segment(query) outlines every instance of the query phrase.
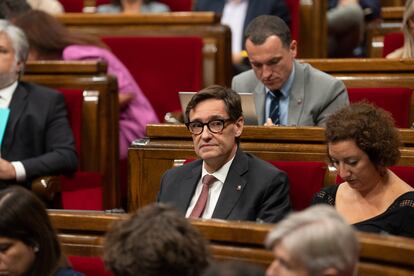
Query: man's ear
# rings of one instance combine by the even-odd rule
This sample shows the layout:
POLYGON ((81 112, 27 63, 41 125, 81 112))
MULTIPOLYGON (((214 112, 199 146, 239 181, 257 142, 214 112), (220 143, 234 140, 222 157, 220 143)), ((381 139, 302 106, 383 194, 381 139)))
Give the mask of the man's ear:
POLYGON ((239 119, 237 119, 234 125, 235 125, 235 135, 236 137, 240 137, 242 133, 244 124, 244 117, 242 116, 240 116, 239 119))
POLYGON ((16 63, 16 73, 21 74, 19 73, 23 70, 23 66, 24 66, 22 61, 20 61, 16 63))

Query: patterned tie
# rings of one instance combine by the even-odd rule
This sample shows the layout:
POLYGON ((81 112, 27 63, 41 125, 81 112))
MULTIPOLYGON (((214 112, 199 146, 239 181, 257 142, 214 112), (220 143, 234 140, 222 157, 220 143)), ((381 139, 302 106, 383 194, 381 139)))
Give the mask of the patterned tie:
POLYGON ((214 182, 215 182, 216 178, 212 175, 207 174, 203 177, 202 182, 202 190, 200 195, 190 215, 190 218, 199 218, 202 214, 205 208, 207 202, 209 191, 209 189, 214 182))
POLYGON ((274 91, 270 91, 269 90, 268 95, 271 101, 270 105, 269 114, 269 119, 270 117, 274 125, 278 125, 281 123, 280 122, 279 101, 282 94, 281 94, 280 90, 276 90, 274 91))

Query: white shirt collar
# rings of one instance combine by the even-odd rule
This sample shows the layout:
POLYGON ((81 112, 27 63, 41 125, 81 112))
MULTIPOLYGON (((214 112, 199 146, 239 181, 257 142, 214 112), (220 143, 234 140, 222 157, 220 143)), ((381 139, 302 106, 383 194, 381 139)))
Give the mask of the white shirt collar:
MULTIPOLYGON (((225 181, 231 165, 235 157, 235 154, 232 158, 219 169, 213 173, 211 174, 218 180, 223 183, 225 182, 225 181)), ((205 165, 203 160, 202 172, 201 179, 207 174, 209 174, 205 168, 204 165, 205 165)))
POLYGON ((4 108, 8 107, 11 101, 13 95, 17 87, 18 83, 18 81, 15 81, 9 86, 2 89, 0 89, 0 98, 1 96, 0 103, 0 107, 4 108))

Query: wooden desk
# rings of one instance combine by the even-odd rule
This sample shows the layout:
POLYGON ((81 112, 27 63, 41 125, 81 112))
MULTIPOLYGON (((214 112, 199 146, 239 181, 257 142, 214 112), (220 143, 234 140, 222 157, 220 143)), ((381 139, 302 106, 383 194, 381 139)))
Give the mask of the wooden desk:
MULTIPOLYGON (((278 225, 270 224, 259 224, 248 222, 221 221, 211 220, 190 220, 191 224, 199 229, 205 238, 210 241, 210 248, 216 260, 233 260, 246 261, 267 267, 273 260, 272 253, 264 248, 263 242, 268 232, 278 225)), ((49 210, 49 215, 60 239, 63 251, 67 255, 94 256, 102 255, 104 236, 112 222, 128 219, 126 214, 108 214, 101 212, 90 212, 55 210, 49 210)), ((357 233, 361 248, 360 261, 358 268, 358 275, 398 275, 403 276, 414 275, 414 240, 406 238, 363 233, 357 233)))

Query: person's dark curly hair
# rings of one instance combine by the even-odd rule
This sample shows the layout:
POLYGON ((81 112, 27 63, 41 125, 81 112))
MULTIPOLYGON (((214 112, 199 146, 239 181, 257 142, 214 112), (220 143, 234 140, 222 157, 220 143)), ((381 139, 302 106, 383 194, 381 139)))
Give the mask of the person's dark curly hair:
POLYGON ((210 254, 208 250, 207 242, 199 232, 188 222, 186 218, 173 207, 163 204, 152 204, 141 209, 131 216, 128 220, 116 223, 112 229, 107 234, 104 249, 104 258, 106 266, 117 276, 131 276, 135 275, 146 276, 198 276, 210 264, 210 254))
POLYGON ((356 145, 367 154, 373 164, 380 167, 385 167, 395 165, 400 157, 400 153, 399 149, 400 143, 400 138, 392 117, 388 112, 380 108, 366 102, 361 102, 352 104, 337 111, 328 118, 326 125, 325 137, 327 143, 334 143, 340 141, 351 139, 355 141, 356 145))

